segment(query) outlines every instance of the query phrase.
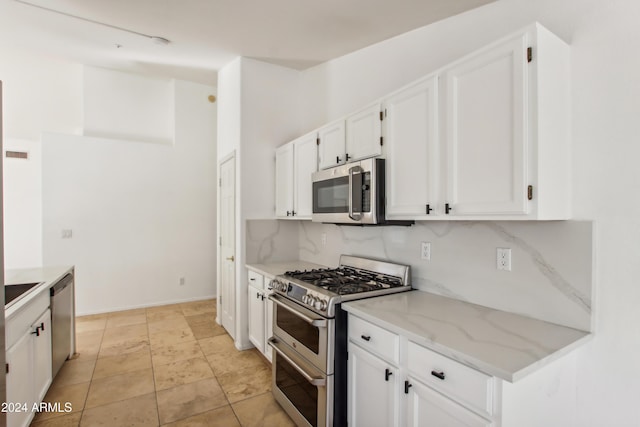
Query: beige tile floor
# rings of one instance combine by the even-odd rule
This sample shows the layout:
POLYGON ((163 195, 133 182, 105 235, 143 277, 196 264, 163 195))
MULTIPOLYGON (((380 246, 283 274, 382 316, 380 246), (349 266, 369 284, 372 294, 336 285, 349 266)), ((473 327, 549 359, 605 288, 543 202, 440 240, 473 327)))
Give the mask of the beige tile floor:
POLYGON ((215 300, 195 302, 81 317, 77 317, 77 349, 79 356, 66 362, 47 393, 45 401, 53 403, 60 402, 62 408, 69 401, 73 407, 71 412, 41 412, 34 419, 32 427, 155 426, 220 426, 229 427, 294 426, 292 422, 274 400, 271 394, 270 364, 254 349, 240 352, 236 350, 230 337, 215 321, 215 300))

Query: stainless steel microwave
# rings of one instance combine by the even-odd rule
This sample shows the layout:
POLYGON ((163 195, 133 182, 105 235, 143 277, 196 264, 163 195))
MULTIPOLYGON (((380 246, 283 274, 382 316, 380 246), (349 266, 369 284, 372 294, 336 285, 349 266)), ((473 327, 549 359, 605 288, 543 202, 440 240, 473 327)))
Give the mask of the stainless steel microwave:
POLYGON ((385 218, 385 159, 372 158, 316 172, 312 176, 312 192, 313 202, 312 221, 317 222, 357 225, 373 225, 386 223, 385 218))

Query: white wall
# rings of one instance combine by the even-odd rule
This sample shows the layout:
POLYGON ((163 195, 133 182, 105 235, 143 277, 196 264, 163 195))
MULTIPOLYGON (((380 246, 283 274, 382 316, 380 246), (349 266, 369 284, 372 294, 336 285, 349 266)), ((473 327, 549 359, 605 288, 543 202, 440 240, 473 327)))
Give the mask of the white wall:
POLYGON ((86 66, 82 69, 84 73, 83 98, 83 135, 89 136, 172 144, 174 133, 174 94, 172 80, 156 78, 94 67, 86 66))
POLYGON ((42 130, 72 134, 80 134, 82 126, 82 65, 56 60, 50 57, 32 54, 24 51, 11 48, 6 44, 0 44, 0 78, 3 82, 4 128, 5 138, 16 138, 32 140, 39 140, 42 130))
POLYGON ((274 151, 276 147, 287 142, 299 133, 299 71, 247 58, 237 58, 218 72, 218 86, 221 107, 218 116, 218 161, 235 151, 236 161, 236 223, 235 288, 236 292, 235 323, 235 345, 239 348, 249 348, 247 317, 247 281, 245 265, 246 261, 246 220, 256 218, 273 218, 275 214, 275 162, 274 151))
POLYGON ((4 213, 3 224, 4 228, 5 268, 28 268, 42 265, 42 200, 41 145, 40 141, 6 138, 4 142, 3 151, 16 151, 27 152, 28 159, 12 158, 7 158, 1 153, 3 161, 4 213))
POLYGON ((175 85, 175 107, 176 133, 174 146, 53 134, 45 134, 43 138, 43 258, 46 265, 75 264, 77 277, 77 313, 86 314, 213 297, 216 291, 216 187, 215 105, 206 100, 213 88, 192 83, 177 81, 175 85), (60 238, 63 228, 74 231, 71 239, 60 238), (185 286, 179 286, 180 278, 185 278, 185 286))
POLYGON ((309 114, 303 118, 302 133, 351 111, 476 48, 527 25, 537 20, 572 45, 573 209, 575 219, 594 220, 595 229, 596 337, 577 353, 577 387, 576 426, 610 426, 623 427, 640 425, 640 407, 637 402, 640 391, 640 338, 637 332, 640 321, 640 288, 637 283, 640 272, 637 256, 640 237, 640 200, 635 196, 640 188, 640 170, 637 166, 640 148, 637 143, 640 103, 640 57, 634 53, 640 51, 640 2, 626 0, 502 0, 389 40, 319 66, 303 73, 305 109, 309 114))

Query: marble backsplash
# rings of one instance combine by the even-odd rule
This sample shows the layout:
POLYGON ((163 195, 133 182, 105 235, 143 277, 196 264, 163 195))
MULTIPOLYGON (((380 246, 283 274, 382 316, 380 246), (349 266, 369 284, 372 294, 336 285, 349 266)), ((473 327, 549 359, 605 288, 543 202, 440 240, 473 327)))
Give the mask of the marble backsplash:
POLYGON ((589 221, 518 222, 514 221, 445 221, 419 222, 410 227, 353 227, 314 223, 308 221, 256 220, 247 222, 247 262, 264 262, 297 259, 330 266, 338 266, 340 253, 381 259, 410 265, 412 269, 412 286, 418 289, 583 330, 592 331, 593 266, 593 223, 589 221), (512 272, 500 271, 496 269, 496 248, 512 248, 512 272), (420 258, 421 242, 431 242, 431 260, 427 261, 420 258))

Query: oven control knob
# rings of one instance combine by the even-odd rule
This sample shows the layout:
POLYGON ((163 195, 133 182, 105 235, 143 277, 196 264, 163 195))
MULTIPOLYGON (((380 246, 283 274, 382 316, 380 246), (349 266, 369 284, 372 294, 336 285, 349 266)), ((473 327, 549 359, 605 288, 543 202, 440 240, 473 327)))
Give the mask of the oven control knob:
POLYGON ((307 304, 309 297, 309 296, 305 294, 305 295, 302 296, 302 302, 305 304, 307 304))
POLYGON ((312 307, 314 306, 317 300, 317 298, 313 296, 308 296, 306 304, 307 304, 312 307))
POLYGON ((327 309, 327 304, 326 300, 323 300, 319 299, 315 301, 314 306, 317 310, 324 311, 327 309))

